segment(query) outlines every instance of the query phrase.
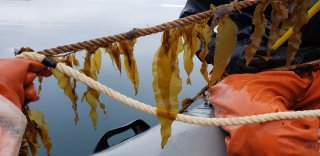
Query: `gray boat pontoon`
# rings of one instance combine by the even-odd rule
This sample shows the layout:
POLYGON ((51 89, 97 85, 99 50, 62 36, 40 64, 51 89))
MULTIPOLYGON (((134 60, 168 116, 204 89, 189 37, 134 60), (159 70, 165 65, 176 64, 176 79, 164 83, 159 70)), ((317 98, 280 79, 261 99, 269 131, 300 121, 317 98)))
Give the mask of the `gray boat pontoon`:
MULTIPOLYGON (((172 135, 164 148, 165 149, 161 149, 160 142, 161 144, 160 125, 158 125, 134 137, 128 139, 121 143, 109 148, 104 150, 101 148, 97 151, 101 151, 93 155, 97 156, 123 156, 127 155, 136 156, 146 156, 144 155, 153 156, 197 156, 195 155, 204 156, 222 156, 227 155, 224 141, 225 133, 220 127, 214 126, 204 126, 194 125, 178 122, 175 121, 172 125, 172 135)), ((213 117, 213 109, 209 105, 203 104, 193 109, 186 114, 195 116, 208 117, 213 117)), ((107 139, 102 138, 99 143, 107 144, 107 139)), ((99 145, 98 143, 96 151, 99 145)))

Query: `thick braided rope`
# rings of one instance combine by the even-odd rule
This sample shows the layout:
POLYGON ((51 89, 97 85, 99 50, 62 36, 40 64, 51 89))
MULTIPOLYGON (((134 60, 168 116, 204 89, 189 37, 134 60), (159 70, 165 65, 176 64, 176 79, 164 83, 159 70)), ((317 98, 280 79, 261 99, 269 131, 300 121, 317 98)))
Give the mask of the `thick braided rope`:
MULTIPOLYGON (((225 126, 245 124, 254 123, 258 123, 277 120, 288 119, 294 119, 312 117, 316 117, 320 116, 320 110, 310 110, 306 111, 282 112, 256 115, 240 117, 228 118, 208 118, 198 117, 180 114, 178 114, 175 120, 186 123, 193 124, 211 126, 225 126)), ((56 69, 82 82, 88 86, 122 103, 132 107, 150 114, 157 115, 156 110, 157 108, 151 106, 133 99, 124 95, 120 94, 119 92, 115 91, 85 75, 66 65, 62 63, 58 63, 55 69, 56 69)), ((40 62, 42 62, 45 57, 46 56, 32 52, 30 53, 23 53, 17 56, 17 58, 21 58, 33 60, 40 62)))
POLYGON ((143 28, 136 28, 128 32, 110 36, 106 37, 98 38, 72 44, 60 46, 55 48, 47 49, 38 52, 38 53, 49 56, 66 53, 71 52, 76 52, 80 50, 89 49, 96 49, 100 47, 108 47, 112 43, 128 39, 136 38, 149 35, 156 33, 162 32, 166 30, 169 30, 189 25, 210 17, 221 18, 220 16, 225 15, 233 11, 242 9, 247 7, 252 6, 260 2, 262 0, 242 0, 244 1, 235 2, 223 5, 218 6, 215 10, 210 10, 183 18, 151 27, 143 28))

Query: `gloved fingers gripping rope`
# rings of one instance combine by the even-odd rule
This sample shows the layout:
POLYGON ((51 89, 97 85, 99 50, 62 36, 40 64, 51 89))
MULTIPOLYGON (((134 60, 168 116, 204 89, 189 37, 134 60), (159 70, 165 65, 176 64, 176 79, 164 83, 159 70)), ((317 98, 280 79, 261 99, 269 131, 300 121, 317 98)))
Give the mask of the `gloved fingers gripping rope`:
MULTIPOLYGON (((27 59, 36 61, 41 62, 47 66, 53 68, 70 76, 92 88, 122 103, 132 107, 150 114, 157 115, 157 108, 151 106, 133 99, 124 95, 120 94, 119 92, 115 91, 99 82, 92 79, 70 67, 65 65, 64 63, 60 63, 55 61, 48 58, 44 55, 33 52, 30 53, 26 52, 16 56, 16 58, 23 59, 27 59)), ((198 117, 180 114, 177 115, 175 120, 186 123, 193 124, 211 126, 225 126, 246 124, 253 123, 258 123, 278 120, 289 119, 294 119, 312 117, 320 117, 320 110, 309 110, 307 111, 282 112, 263 114, 248 116, 229 118, 208 118, 198 117)))

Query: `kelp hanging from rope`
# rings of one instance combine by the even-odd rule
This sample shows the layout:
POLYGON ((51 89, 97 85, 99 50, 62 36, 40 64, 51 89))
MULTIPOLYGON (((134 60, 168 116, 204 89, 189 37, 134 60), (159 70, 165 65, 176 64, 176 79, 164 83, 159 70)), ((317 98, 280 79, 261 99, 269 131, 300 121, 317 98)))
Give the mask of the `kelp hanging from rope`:
POLYGON ((215 54, 213 60, 214 58, 214 65, 211 76, 210 77, 209 86, 213 86, 222 76, 227 66, 228 65, 233 51, 236 46, 237 38, 237 32, 238 30, 236 24, 228 17, 224 17, 221 21, 218 26, 218 30, 216 39, 215 40, 215 54))
POLYGON ((255 54, 261 43, 262 38, 265 32, 265 28, 267 24, 267 22, 264 15, 264 12, 269 4, 269 1, 267 1, 265 0, 265 1, 257 5, 255 11, 254 10, 254 15, 252 19, 253 24, 255 28, 254 32, 251 35, 250 40, 251 38, 251 43, 247 46, 245 50, 245 54, 246 64, 248 65, 251 61, 255 54))
MULTIPOLYGON (((101 49, 99 48, 96 50, 88 50, 84 59, 84 65, 82 69, 80 71, 84 73, 86 75, 90 77, 95 80, 98 80, 98 75, 100 71, 101 67, 102 55, 101 49)), ((103 105, 105 104, 101 103, 99 99, 100 93, 93 89, 89 87, 87 87, 87 89, 83 94, 81 99, 82 103, 85 99, 91 108, 89 115, 93 124, 93 127, 96 128, 98 120, 98 115, 96 110, 98 106, 99 105, 103 105)))
POLYGON ((130 39, 132 40, 128 40, 120 41, 119 44, 120 54, 122 54, 124 58, 124 63, 125 69, 127 76, 134 86, 134 89, 136 95, 138 92, 139 81, 139 77, 137 68, 135 58, 133 54, 133 49, 135 42, 136 44, 136 39, 130 39))
MULTIPOLYGON (((205 81, 211 86, 220 80, 225 71, 237 42, 237 25, 226 15, 232 10, 228 7, 221 7, 214 14, 211 27, 207 24, 209 19, 202 19, 186 26, 164 31, 161 45, 155 55, 152 65, 152 72, 154 77, 153 84, 158 117, 161 128, 162 141, 160 146, 164 147, 171 135, 171 125, 177 114, 179 105, 178 97, 182 89, 183 79, 187 84, 191 84, 191 76, 194 66, 194 57, 197 51, 202 64, 200 71, 205 81), (210 79, 208 75, 208 65, 205 61, 205 58, 208 53, 208 45, 210 41, 213 29, 217 24, 218 30, 215 41, 215 50, 214 63, 210 79), (179 55, 183 55, 183 66, 187 76, 186 78, 180 77, 179 60, 179 55)), ((246 64, 250 63, 260 45, 263 36, 268 25, 264 16, 264 12, 269 5, 273 8, 271 16, 272 20, 267 48, 267 56, 262 57, 268 61, 274 52, 272 48, 273 44, 291 27, 294 33, 288 40, 287 65, 291 63, 301 43, 301 27, 308 22, 307 10, 310 6, 310 0, 263 0, 257 6, 254 12, 253 21, 254 30, 251 36, 251 41, 246 47, 245 54, 246 64)), ((133 85, 134 94, 137 94, 139 87, 139 76, 137 64, 134 55, 134 46, 137 41, 136 36, 131 34, 129 39, 93 47, 84 48, 86 51, 83 67, 80 71, 97 81, 101 67, 103 54, 108 54, 112 62, 121 73, 123 64, 127 76, 133 85)), ((75 114, 75 124, 79 119, 77 109, 78 94, 76 92, 77 85, 75 80, 57 71, 53 70, 53 75, 58 81, 58 85, 64 92, 70 100, 72 104, 72 108, 75 114)), ((104 114, 106 115, 105 104, 99 100, 100 93, 88 87, 86 91, 82 94, 82 101, 86 100, 91 108, 89 115, 94 128, 96 128, 98 119, 97 107, 100 107, 104 114)), ((69 66, 79 68, 80 64, 73 52, 55 60, 65 63, 69 66)), ((36 154, 37 146, 30 146, 33 155, 36 154)), ((51 148, 47 142, 48 153, 51 148)), ((26 132, 32 131, 28 126, 26 132)), ((33 139, 28 134, 25 138, 29 138, 33 139)), ((43 131, 48 130, 43 125, 43 131)), ((22 146, 21 148, 22 152, 26 146, 22 146)), ((234 4, 232 7, 240 7, 234 4)), ((213 6, 211 10, 217 10, 213 6)), ((27 144, 24 140, 23 145, 27 144)), ((27 113, 29 117, 32 115, 27 113)), ((42 81, 40 77, 39 81, 42 81)))
POLYGON ((294 58, 294 57, 298 51, 299 48, 301 43, 302 33, 300 32, 302 27, 303 26, 307 23, 308 19, 307 10, 310 6, 311 3, 310 0, 297 0, 297 4, 295 6, 292 11, 292 13, 289 13, 289 18, 291 18, 293 22, 290 24, 292 28, 294 33, 293 34, 288 40, 287 55, 286 65, 290 65, 294 58))
POLYGON ((41 140, 42 144, 45 148, 48 156, 49 155, 52 148, 52 145, 51 140, 49 136, 48 127, 47 123, 44 120, 44 114, 41 112, 37 110, 31 110, 27 107, 25 107, 23 111, 25 113, 27 117, 27 123, 25 132, 22 140, 21 147, 19 153, 20 156, 29 156, 29 150, 33 156, 37 155, 38 151, 38 150, 41 146, 39 142, 37 141, 41 140))
MULTIPOLYGON (((75 114, 74 122, 75 122, 76 126, 79 120, 77 109, 77 104, 78 96, 76 92, 76 86, 77 82, 74 78, 70 78, 70 77, 54 69, 52 71, 53 76, 57 79, 59 88, 61 88, 64 92, 64 93, 70 100, 72 104, 72 108, 75 114)), ((61 60, 58 61, 63 62, 64 62, 69 66, 74 67, 74 66, 78 67, 79 65, 79 63, 74 54, 71 54, 61 60)), ((58 60, 57 58, 56 60, 58 60)))
POLYGON ((245 52, 246 64, 248 65, 251 61, 260 45, 263 36, 265 32, 265 28, 267 25, 266 20, 264 16, 264 12, 267 6, 271 3, 272 9, 271 18, 272 16, 272 22, 269 36, 268 40, 267 51, 267 56, 262 57, 267 60, 271 59, 272 48, 280 36, 284 35, 290 28, 293 29, 294 33, 288 40, 287 55, 287 66, 291 64, 300 46, 301 42, 301 28, 306 24, 308 20, 308 16, 307 11, 310 7, 311 1, 309 0, 265 0, 258 4, 255 10, 253 18, 254 31, 251 35, 251 42, 246 48, 245 52))
POLYGON ((265 58, 265 60, 269 60, 272 51, 272 47, 279 38, 280 36, 280 25, 281 21, 288 18, 288 13, 287 8, 285 5, 287 0, 272 0, 271 3, 273 9, 271 13, 271 16, 272 22, 269 34, 269 37, 267 45, 267 55, 265 58))
POLYGON ((182 81, 179 74, 180 74, 179 66, 178 55, 182 50, 182 39, 180 30, 173 30, 169 31, 164 31, 162 39, 162 43, 155 56, 152 66, 152 70, 154 78, 153 84, 153 88, 155 96, 158 118, 159 122, 161 126, 161 130, 160 130, 162 137, 161 147, 163 148, 167 141, 171 135, 171 125, 176 116, 178 112, 178 96, 182 88, 182 81))

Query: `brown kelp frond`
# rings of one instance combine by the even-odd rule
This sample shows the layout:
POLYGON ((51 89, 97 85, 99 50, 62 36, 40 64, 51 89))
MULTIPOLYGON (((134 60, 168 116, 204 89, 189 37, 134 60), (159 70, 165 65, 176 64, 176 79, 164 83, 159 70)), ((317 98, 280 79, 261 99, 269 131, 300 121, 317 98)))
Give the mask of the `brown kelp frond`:
POLYGON ((198 55, 202 63, 200 71, 205 81, 209 82, 208 76, 208 72, 207 69, 208 65, 205 59, 205 58, 209 52, 208 45, 211 39, 211 37, 213 30, 207 23, 208 23, 208 20, 204 20, 200 22, 196 28, 197 35, 200 40, 202 45, 202 49, 200 49, 199 55, 198 55))
POLYGON ((19 155, 24 155, 28 156, 31 153, 32 156, 36 156, 41 145, 38 141, 40 139, 47 152, 47 155, 50 155, 50 152, 52 148, 52 145, 51 140, 49 136, 49 131, 47 123, 44 120, 44 114, 41 112, 37 110, 31 110, 27 107, 25 107, 23 111, 27 118, 27 124, 24 135, 22 140, 21 147, 19 153, 19 155))
POLYGON ((219 23, 217 36, 215 40, 215 46, 214 65, 213 70, 210 79, 209 86, 211 87, 212 86, 220 79, 229 63, 232 54, 237 42, 237 30, 238 32, 237 25, 227 16, 219 23))
POLYGON ((157 109, 158 119, 160 123, 161 127, 161 132, 162 140, 161 145, 163 149, 168 139, 171 135, 171 125, 178 112, 178 96, 182 88, 182 81, 179 75, 180 71, 178 65, 178 55, 183 49, 179 48, 182 43, 181 34, 180 30, 174 29, 176 30, 166 31, 164 32, 162 38, 162 43, 155 56, 153 62, 152 66, 152 70, 154 78, 153 84, 153 88, 155 96, 157 109))
POLYGON ((272 47, 277 40, 279 39, 280 35, 280 24, 283 20, 288 18, 287 1, 288 0, 271 0, 271 4, 273 9, 271 15, 272 22, 270 30, 268 42, 267 47, 267 55, 264 59, 269 60, 271 57, 271 53, 272 47))
POLYGON ((192 25, 181 28, 183 33, 182 34, 184 43, 183 44, 184 54, 183 52, 184 67, 186 72, 188 76, 187 80, 187 84, 191 84, 190 75, 193 69, 194 64, 193 62, 193 58, 195 55, 196 51, 198 51, 200 46, 200 43, 197 37, 197 32, 196 30, 197 24, 192 24, 192 25))
POLYGON ((134 86, 135 94, 139 93, 138 92, 139 82, 139 76, 137 67, 135 58, 133 53, 133 49, 135 42, 136 44, 136 39, 130 39, 132 40, 128 40, 120 41, 119 44, 120 53, 123 55, 124 59, 124 64, 127 75, 129 79, 133 84, 134 86))
MULTIPOLYGON (((52 68, 52 73, 55 78, 57 79, 59 88, 61 88, 64 92, 64 93, 70 100, 72 104, 72 108, 75 114, 75 115, 74 121, 77 126, 79 119, 77 108, 77 104, 78 96, 76 92, 76 87, 77 87, 76 83, 77 81, 75 79, 68 76, 57 70, 53 69, 52 68)), ((74 61, 70 61, 70 57, 68 60, 68 56, 63 59, 54 59, 59 62, 63 62, 69 65, 70 66, 78 66, 79 63, 78 62, 74 56, 74 61)))
POLYGON ((254 23, 255 28, 254 32, 251 35, 250 40, 251 38, 251 43, 248 45, 247 46, 245 50, 245 56, 246 64, 248 65, 251 61, 255 54, 261 43, 262 38, 264 34, 266 25, 267 23, 264 14, 264 12, 266 8, 269 4, 270 3, 269 0, 264 0, 264 1, 257 5, 255 11, 254 10, 254 15, 252 21, 253 25, 254 23))
POLYGON ((302 41, 301 42, 302 35, 300 31, 301 29, 308 21, 307 9, 309 8, 311 4, 310 0, 298 0, 296 7, 293 10, 294 13, 290 13, 292 14, 290 17, 294 22, 292 26, 293 32, 294 32, 292 36, 289 38, 288 43, 287 54, 286 65, 290 65, 294 58, 294 57, 298 51, 299 48, 302 41))
MULTIPOLYGON (((99 79, 98 78, 98 75, 100 71, 101 67, 102 56, 102 52, 100 48, 99 48, 94 51, 95 50, 88 50, 84 59, 84 65, 82 69, 81 68, 81 72, 95 80, 99 79)), ((82 95, 82 97, 81 101, 82 101, 86 100, 89 105, 90 105, 91 109, 89 115, 93 124, 93 127, 96 128, 98 119, 98 115, 96 110, 98 105, 101 103, 99 99, 100 93, 93 89, 89 87, 88 87, 86 92, 82 95)))
POLYGON ((120 54, 120 50, 117 43, 113 43, 106 47, 104 47, 106 54, 107 52, 110 57, 114 65, 114 63, 115 63, 120 73, 121 73, 121 63, 120 54))

